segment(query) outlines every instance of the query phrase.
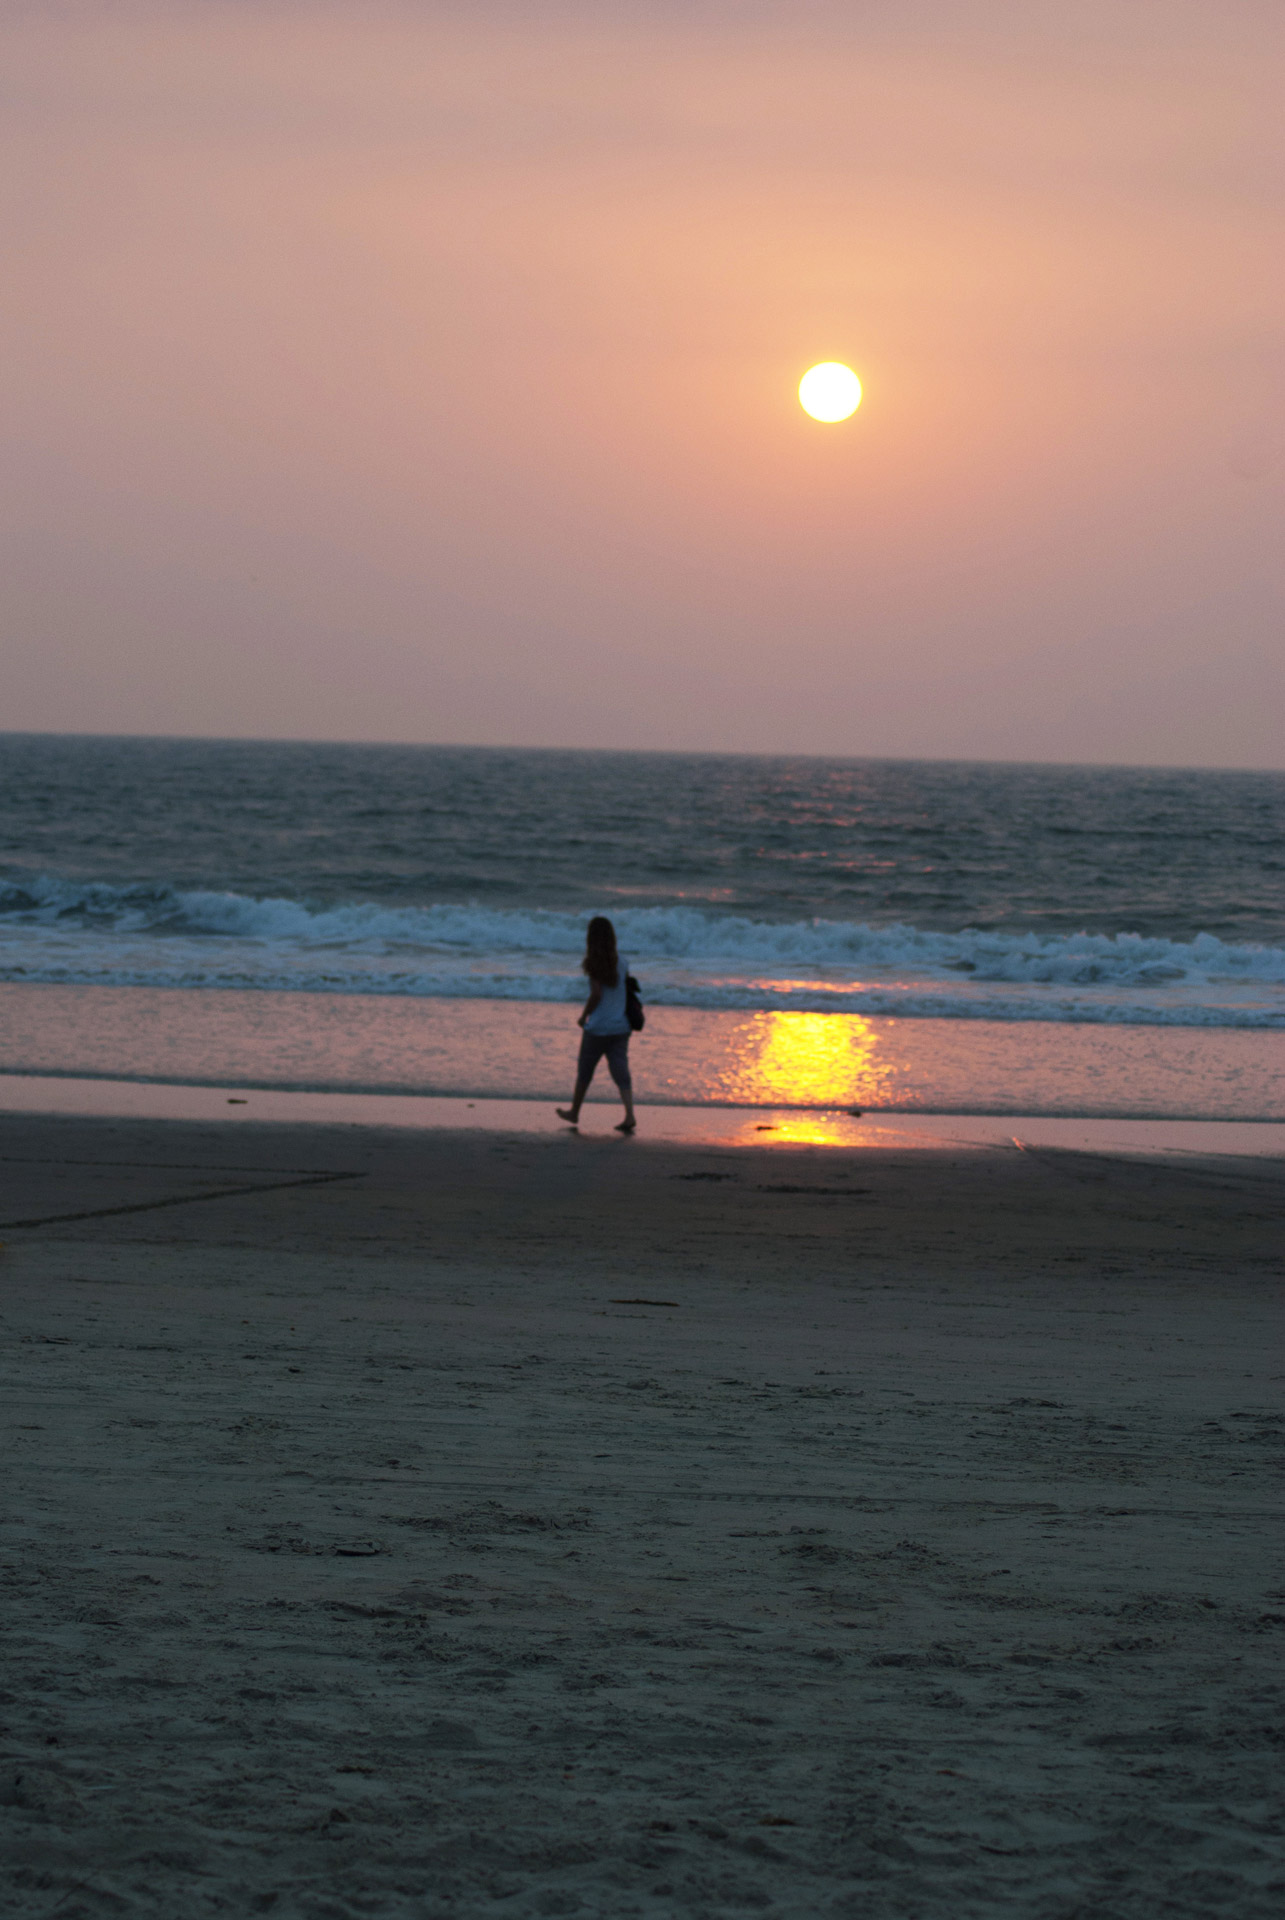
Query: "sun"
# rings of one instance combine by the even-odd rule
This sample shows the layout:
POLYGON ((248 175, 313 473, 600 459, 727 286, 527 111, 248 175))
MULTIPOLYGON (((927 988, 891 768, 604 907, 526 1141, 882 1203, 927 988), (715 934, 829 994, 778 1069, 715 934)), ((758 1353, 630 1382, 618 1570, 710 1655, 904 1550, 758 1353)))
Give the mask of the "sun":
POLYGON ((802 377, 798 390, 799 403, 811 417, 819 421, 833 423, 848 419, 860 405, 862 394, 861 384, 856 374, 845 364, 830 361, 814 365, 802 377))

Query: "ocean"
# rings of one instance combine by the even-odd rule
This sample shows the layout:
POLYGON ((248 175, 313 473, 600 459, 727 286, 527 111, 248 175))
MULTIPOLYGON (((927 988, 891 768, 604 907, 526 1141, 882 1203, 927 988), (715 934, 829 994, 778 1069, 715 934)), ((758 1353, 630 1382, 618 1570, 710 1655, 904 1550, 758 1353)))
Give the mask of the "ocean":
POLYGON ((0 1064, 7 1070, 229 1081, 258 1075, 271 1084, 540 1096, 565 1090, 565 1053, 587 915, 609 913, 648 1002, 656 1087, 675 1100, 792 1101, 851 1100, 968 1103, 969 1060, 992 1059, 1001 1090, 1019 1063, 1044 1060, 1050 1086, 1023 1091, 1055 1110, 1164 1108, 1265 1117, 1280 1105, 1278 1038, 1285 1030, 1285 775, 1258 773, 825 759, 7 735, 0 740, 0 1064), (1185 1060, 1186 1088, 1138 1089, 1167 1062, 1185 1060), (767 1076, 744 1071, 746 1040, 780 1061, 767 1076), (1224 1094, 1198 1093, 1200 1036, 1224 1094), (812 1034, 804 1052, 781 1036, 812 1034), (942 1049, 957 1062, 941 1084, 942 1049))

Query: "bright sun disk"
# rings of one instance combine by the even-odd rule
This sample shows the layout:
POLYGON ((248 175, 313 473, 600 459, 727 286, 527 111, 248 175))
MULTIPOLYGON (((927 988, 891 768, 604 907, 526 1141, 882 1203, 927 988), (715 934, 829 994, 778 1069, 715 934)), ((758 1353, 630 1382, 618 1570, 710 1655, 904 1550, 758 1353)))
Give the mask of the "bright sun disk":
POLYGON ((802 408, 817 421, 834 423, 850 417, 860 404, 862 396, 861 384, 855 373, 843 363, 825 362, 813 366, 804 374, 799 384, 798 395, 802 408))

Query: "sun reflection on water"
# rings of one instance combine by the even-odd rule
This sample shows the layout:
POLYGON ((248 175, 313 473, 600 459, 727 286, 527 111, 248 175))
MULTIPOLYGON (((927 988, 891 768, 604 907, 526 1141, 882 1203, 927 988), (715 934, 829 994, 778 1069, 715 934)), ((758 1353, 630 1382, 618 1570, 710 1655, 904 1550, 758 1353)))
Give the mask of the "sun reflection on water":
POLYGON ((711 1097, 742 1104, 821 1108, 848 1108, 875 1103, 886 1089, 894 1069, 878 1057, 879 1038, 869 1020, 850 1014, 762 1011, 747 1017, 730 1035, 730 1056, 714 1077, 711 1097))

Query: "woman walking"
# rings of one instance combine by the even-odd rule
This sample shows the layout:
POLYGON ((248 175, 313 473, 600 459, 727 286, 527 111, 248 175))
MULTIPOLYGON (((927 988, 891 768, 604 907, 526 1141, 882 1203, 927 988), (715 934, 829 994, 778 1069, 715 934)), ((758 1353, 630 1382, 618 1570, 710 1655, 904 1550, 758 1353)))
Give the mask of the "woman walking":
POLYGON ((579 1054, 575 1088, 569 1109, 556 1109, 558 1117, 574 1126, 578 1123, 581 1108, 599 1061, 605 1056, 609 1072, 620 1093, 626 1114, 615 1130, 630 1135, 636 1127, 628 1053, 630 1026, 626 1010, 628 965, 618 954, 615 931, 610 920, 598 915, 589 921, 582 969, 590 983, 589 996, 577 1023, 583 1031, 579 1054))

